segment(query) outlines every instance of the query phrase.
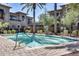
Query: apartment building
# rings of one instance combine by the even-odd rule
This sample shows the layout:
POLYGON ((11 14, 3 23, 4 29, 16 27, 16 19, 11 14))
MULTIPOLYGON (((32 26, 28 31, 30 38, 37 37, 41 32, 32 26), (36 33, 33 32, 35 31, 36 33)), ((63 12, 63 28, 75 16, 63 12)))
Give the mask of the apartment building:
POLYGON ((16 13, 10 12, 10 9, 11 7, 1 4, 0 5, 0 22, 9 22, 10 25, 7 27, 12 28, 17 28, 18 26, 21 27, 25 27, 30 25, 34 22, 32 22, 33 17, 27 16, 27 14, 19 11, 20 12, 14 12, 16 13))
MULTIPOLYGON (((56 10, 56 15, 57 21, 59 21, 60 23, 61 18, 65 16, 65 12, 66 14, 68 12, 70 8, 67 8, 67 7, 69 4, 60 6, 62 8, 57 10, 56 10)), ((53 10, 54 11, 50 11, 47 13, 51 16, 55 16, 54 13, 55 11, 53 10)), ((73 28, 77 29, 74 27, 78 27, 79 29, 79 21, 77 21, 76 24, 73 25, 73 28)), ((78 18, 79 20, 79 17, 78 18)))
MULTIPOLYGON (((61 18, 62 18, 63 14, 63 9, 59 9, 57 10, 56 10, 56 17, 59 22, 61 18)), ((50 11, 47 13, 51 16, 55 16, 54 13, 55 11, 53 10, 54 11, 50 11)))
POLYGON ((9 21, 10 17, 10 13, 9 12, 11 7, 1 4, 0 5, 0 22, 7 21, 5 22, 9 21))
MULTIPOLYGON (((62 5, 60 6, 61 8, 57 10, 56 11, 56 17, 58 20, 65 16, 65 12, 66 14, 68 12, 70 8, 68 8, 66 7, 70 4, 65 4, 67 5, 62 5)), ((53 9, 52 11, 48 11, 48 13, 50 16, 54 16, 54 12, 55 12, 53 9)))
POLYGON ((10 16, 9 24, 10 22, 10 25, 11 23, 10 28, 17 28, 18 26, 21 27, 26 27, 30 25, 28 24, 32 24, 32 17, 26 15, 26 13, 20 12, 12 13, 11 11, 10 16))

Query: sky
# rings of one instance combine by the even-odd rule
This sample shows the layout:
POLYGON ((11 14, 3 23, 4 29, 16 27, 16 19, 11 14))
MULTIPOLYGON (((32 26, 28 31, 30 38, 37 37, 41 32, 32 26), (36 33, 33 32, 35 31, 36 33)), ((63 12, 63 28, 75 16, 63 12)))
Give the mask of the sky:
MULTIPOLYGON (((26 9, 22 10, 24 11, 20 10, 22 9, 22 6, 18 3, 9 3, 8 5, 13 8, 10 9, 10 13, 11 12, 23 11, 22 12, 26 13, 26 9)), ((34 21, 38 22, 39 20, 39 18, 38 18, 40 14, 45 13, 45 9, 43 8, 44 9, 39 9, 37 6, 36 11, 36 19, 35 17, 36 20, 34 21)), ((47 3, 46 6, 47 11, 55 10, 54 9, 54 3, 47 3)), ((64 4, 62 3, 58 3, 57 6, 58 9, 62 7, 59 7, 64 4)), ((28 15, 32 17, 33 15, 31 10, 28 14, 28 15)))

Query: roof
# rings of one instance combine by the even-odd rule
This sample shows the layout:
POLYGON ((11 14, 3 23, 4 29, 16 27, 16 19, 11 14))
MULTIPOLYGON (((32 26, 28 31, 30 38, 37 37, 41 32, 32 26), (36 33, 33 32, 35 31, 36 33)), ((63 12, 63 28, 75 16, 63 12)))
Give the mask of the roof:
POLYGON ((6 4, 4 4, 0 3, 0 5, 8 8, 12 8, 6 4))
POLYGON ((26 13, 19 11, 15 13, 18 14, 23 14, 28 15, 26 13))
POLYGON ((27 14, 27 18, 28 17, 32 19, 34 18, 32 16, 28 16, 27 14))
MULTIPOLYGON (((52 11, 48 11, 48 13, 54 12, 54 10, 50 10, 52 11)), ((59 10, 55 10, 58 11, 62 11, 62 9, 57 9, 59 10)))
POLYGON ((31 19, 34 17, 29 16, 25 13, 18 11, 20 12, 10 12, 11 15, 23 14, 27 15, 25 16, 28 17, 31 19))
MULTIPOLYGON (((65 4, 60 6, 61 7, 63 7, 70 4, 68 3, 65 4)), ((48 13, 53 12, 55 11, 53 10, 49 11, 48 12, 48 13)), ((61 11, 62 9, 63 8, 59 9, 56 11, 61 11)))
POLYGON ((15 15, 16 17, 16 13, 10 12, 10 15, 15 15))
POLYGON ((59 6, 62 7, 69 5, 69 3, 66 4, 59 6))

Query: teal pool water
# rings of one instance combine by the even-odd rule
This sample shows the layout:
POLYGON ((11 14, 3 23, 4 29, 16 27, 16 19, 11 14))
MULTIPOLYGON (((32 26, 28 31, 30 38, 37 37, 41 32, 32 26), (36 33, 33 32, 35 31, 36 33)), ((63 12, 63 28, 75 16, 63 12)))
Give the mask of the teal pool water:
MULTIPOLYGON (((20 42, 20 44, 23 43, 27 45, 25 46, 34 47, 48 45, 54 45, 64 43, 77 41, 78 40, 74 39, 63 37, 50 35, 43 35, 41 34, 37 35, 39 34, 32 35, 32 34, 18 33, 18 36, 17 36, 19 44, 20 42)), ((16 41, 16 36, 17 34, 12 35, 6 37, 12 40, 15 41, 16 41)))

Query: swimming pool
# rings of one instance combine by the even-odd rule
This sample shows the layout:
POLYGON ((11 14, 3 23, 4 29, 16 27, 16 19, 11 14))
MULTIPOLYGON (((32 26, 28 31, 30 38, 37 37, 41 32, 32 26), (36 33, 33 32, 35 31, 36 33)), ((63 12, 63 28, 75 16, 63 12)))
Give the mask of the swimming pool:
MULTIPOLYGON (((18 33, 18 35, 17 39, 18 37, 18 41, 20 44, 23 43, 27 46, 30 47, 34 47, 48 45, 55 45, 63 43, 71 42, 78 41, 78 40, 71 38, 64 37, 52 35, 48 35, 40 34, 34 34, 36 35, 22 33, 18 33)), ((12 40, 15 41, 16 41, 16 36, 17 34, 12 35, 6 37, 12 40)))

